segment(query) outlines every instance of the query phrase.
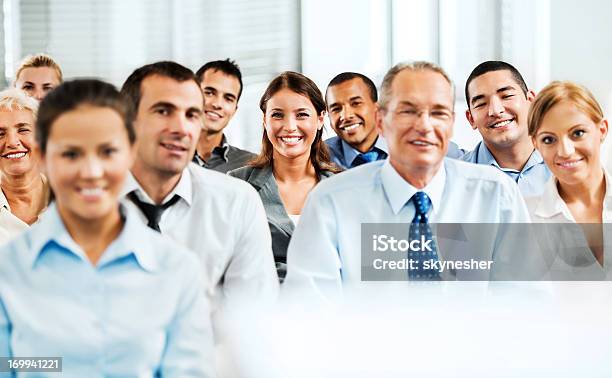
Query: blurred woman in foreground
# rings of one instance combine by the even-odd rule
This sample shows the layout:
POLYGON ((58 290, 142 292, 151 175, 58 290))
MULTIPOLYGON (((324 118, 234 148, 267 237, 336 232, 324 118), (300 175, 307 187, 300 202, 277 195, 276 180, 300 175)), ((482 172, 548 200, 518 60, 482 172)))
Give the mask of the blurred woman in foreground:
POLYGON ((55 194, 54 202, 35 225, 0 250, 0 356, 62 356, 63 373, 72 376, 185 376, 208 377, 214 375, 211 327, 208 308, 202 291, 203 283, 195 256, 147 227, 119 205, 119 195, 133 160, 134 131, 119 93, 112 85, 96 80, 76 80, 60 85, 42 101, 37 122, 37 137, 49 183, 55 194))

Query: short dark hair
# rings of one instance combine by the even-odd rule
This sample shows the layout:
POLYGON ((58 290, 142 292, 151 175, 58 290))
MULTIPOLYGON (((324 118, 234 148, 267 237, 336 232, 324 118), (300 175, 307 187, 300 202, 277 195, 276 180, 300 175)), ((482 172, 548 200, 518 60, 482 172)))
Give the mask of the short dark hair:
POLYGON ((327 100, 327 95, 330 87, 341 84, 350 80, 357 79, 361 79, 368 88, 370 97, 373 102, 378 102, 378 92, 376 86, 372 80, 366 76, 362 74, 353 72, 344 72, 335 76, 329 83, 326 90, 325 97, 327 100))
POLYGON ((242 75, 239 67, 234 60, 227 59, 221 60, 211 61, 205 64, 197 70, 196 75, 200 84, 203 81, 205 72, 209 70, 220 71, 225 74, 229 76, 235 77, 239 82, 239 90, 237 98, 237 102, 240 99, 243 89, 242 75))
POLYGON ((505 70, 509 71, 516 83, 517 83, 524 94, 526 98, 527 96, 528 88, 522 76, 518 70, 513 66, 507 62, 499 61, 485 61, 476 66, 470 74, 466 82, 465 87, 465 97, 469 110, 470 106, 470 100, 468 88, 469 84, 476 78, 489 72, 505 70))
POLYGON ((128 76, 121 89, 121 94, 128 107, 128 114, 131 122, 135 119, 142 95, 141 91, 142 82, 148 77, 156 75, 173 79, 179 82, 183 82, 191 80, 200 88, 196 75, 190 69, 172 61, 161 61, 154 63, 145 65, 137 69, 128 76))
MULTIPOLYGON (((286 71, 279 75, 270 82, 259 103, 260 108, 265 115, 267 107, 267 102, 277 93, 284 89, 288 89, 309 99, 316 111, 318 116, 324 114, 326 107, 325 102, 319 89, 313 81, 304 75, 296 72, 286 71)), ((341 171, 338 167, 331 162, 330 154, 326 145, 322 138, 323 131, 322 127, 316 134, 310 150, 310 160, 314 167, 317 174, 323 171, 330 171, 336 173, 341 171)), ((273 146, 268 138, 266 130, 264 129, 262 140, 262 146, 259 155, 249 162, 249 165, 257 168, 261 168, 272 165, 273 161, 273 146)))
POLYGON ((117 112, 123 120, 128 136, 130 143, 134 143, 135 139, 135 135, 132 123, 128 116, 128 109, 119 92, 113 85, 96 79, 77 79, 64 82, 54 89, 44 98, 40 104, 36 126, 36 138, 42 153, 46 152, 47 143, 53 123, 64 113, 74 110, 80 106, 85 105, 98 107, 109 108, 117 112))

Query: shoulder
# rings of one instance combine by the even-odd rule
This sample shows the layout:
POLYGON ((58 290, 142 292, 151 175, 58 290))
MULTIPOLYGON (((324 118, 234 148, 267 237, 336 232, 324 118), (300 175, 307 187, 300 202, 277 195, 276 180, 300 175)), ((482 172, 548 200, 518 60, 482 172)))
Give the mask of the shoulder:
POLYGON ((223 173, 201 167, 191 162, 188 167, 192 180, 192 184, 194 188, 194 197, 200 195, 204 196, 227 197, 233 197, 237 195, 250 195, 254 189, 247 183, 239 178, 233 177, 223 173))
POLYGON ((477 159, 477 153, 478 149, 476 147, 474 150, 466 152, 458 158, 460 160, 465 162, 476 163, 477 159))
POLYGON ((458 181, 473 182, 488 182, 494 185, 501 186, 507 186, 512 188, 516 185, 512 179, 498 169, 494 167, 486 165, 475 164, 467 162, 462 159, 460 160, 445 158, 445 167, 447 171, 448 179, 454 182, 458 181))
POLYGON ((229 145, 229 153, 233 155, 234 158, 240 158, 244 160, 248 160, 256 156, 256 154, 252 152, 236 147, 232 145, 229 145))
POLYGON ((361 166, 347 170, 337 174, 331 174, 324 180, 317 184, 311 193, 314 196, 335 196, 342 195, 346 193, 353 193, 356 191, 369 189, 378 184, 380 177, 380 170, 386 160, 380 160, 370 163, 361 165, 361 166))
POLYGON ((244 167, 243 167, 232 170, 227 173, 229 176, 237 178, 246 181, 248 181, 249 177, 258 169, 250 166, 246 166, 244 167))

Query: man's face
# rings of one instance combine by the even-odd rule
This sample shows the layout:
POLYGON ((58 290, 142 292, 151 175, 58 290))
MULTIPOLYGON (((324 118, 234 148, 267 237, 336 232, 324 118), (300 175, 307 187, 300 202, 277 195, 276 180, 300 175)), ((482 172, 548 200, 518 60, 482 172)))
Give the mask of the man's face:
POLYGON ((362 79, 358 78, 357 78, 329 87, 326 95, 326 99, 331 126, 339 137, 353 147, 359 150, 363 149, 367 150, 370 146, 362 145, 371 143, 377 134, 375 116, 377 107, 375 102, 371 98, 369 89, 362 79))
POLYGON ((426 170, 437 169, 443 160, 448 148, 448 143, 452 135, 452 128, 454 120, 452 87, 441 74, 427 70, 412 71, 406 69, 397 74, 392 84, 391 93, 386 109, 379 109, 379 115, 378 126, 387 142, 391 162, 398 172, 411 172, 415 170, 426 170))
POLYGON ((215 133, 221 131, 227 126, 237 109, 239 90, 240 92, 240 83, 238 78, 226 74, 221 71, 209 69, 204 74, 200 85, 204 94, 204 112, 203 123, 204 130, 215 133))
POLYGON ((499 149, 509 148, 522 140, 528 140, 527 119, 529 107, 535 96, 530 90, 526 97, 508 69, 488 72, 472 80, 468 86, 469 100, 469 105, 466 116, 473 129, 478 129, 483 139, 488 146, 499 149))
POLYGON ((160 176, 173 176, 181 173, 193 156, 199 136, 202 122, 202 109, 203 97, 200 89, 194 81, 179 82, 171 78, 158 75, 153 75, 144 79, 141 85, 141 97, 134 125, 137 135, 137 144, 138 164, 160 176))

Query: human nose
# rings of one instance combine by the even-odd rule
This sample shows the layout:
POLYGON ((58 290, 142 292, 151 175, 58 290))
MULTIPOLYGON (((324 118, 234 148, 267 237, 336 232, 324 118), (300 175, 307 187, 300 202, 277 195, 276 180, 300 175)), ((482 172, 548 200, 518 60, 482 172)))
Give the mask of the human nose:
POLYGON ((495 116, 501 113, 503 113, 504 109, 503 105, 502 105, 500 100, 495 96, 492 96, 489 102, 488 111, 488 115, 491 116, 495 116))
POLYGON ((45 91, 41 88, 36 88, 38 89, 35 89, 33 97, 39 101, 42 101, 45 95, 45 91))
POLYGON ((431 120, 431 118, 429 112, 424 111, 420 111, 416 116, 415 122, 416 130, 421 133, 427 133, 431 131, 433 126, 431 120))
POLYGON ((6 143, 7 147, 17 147, 21 145, 21 142, 19 138, 18 134, 16 130, 11 129, 7 132, 6 143))
POLYGON ((346 120, 351 119, 354 117, 354 112, 351 106, 344 106, 341 111, 340 114, 340 120, 342 121, 346 120))
POLYGON ((83 163, 81 167, 81 176, 84 178, 88 178, 90 179, 102 177, 104 171, 102 163, 97 157, 89 157, 84 159, 83 163))
POLYGON ((574 143, 568 138, 563 138, 558 145, 558 155, 561 157, 570 157, 575 152, 574 143))

